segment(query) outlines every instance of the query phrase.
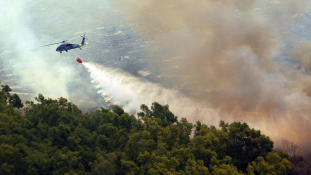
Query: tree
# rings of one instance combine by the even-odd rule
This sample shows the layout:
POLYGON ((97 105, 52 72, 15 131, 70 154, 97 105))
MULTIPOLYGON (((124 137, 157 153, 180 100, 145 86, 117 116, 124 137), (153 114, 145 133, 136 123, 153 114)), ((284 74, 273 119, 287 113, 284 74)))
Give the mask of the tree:
POLYGON ((141 105, 141 108, 142 112, 140 112, 137 114, 139 117, 143 117, 145 116, 151 118, 160 119, 162 123, 162 127, 163 125, 164 127, 174 123, 177 122, 177 117, 169 110, 169 106, 167 105, 165 105, 163 106, 156 102, 154 102, 153 104, 152 102, 151 111, 145 104, 141 105))
POLYGON ((124 110, 120 107, 116 105, 113 110, 113 112, 118 114, 120 117, 124 112, 124 110))
POLYGON ((221 121, 220 126, 224 132, 228 132, 230 141, 228 143, 227 151, 227 155, 233 158, 233 164, 244 171, 247 169, 248 163, 254 161, 259 155, 264 157, 267 153, 272 151, 273 146, 273 142, 266 136, 261 134, 259 130, 251 129, 246 123, 234 122, 229 125, 221 121))
POLYGON ((201 128, 202 125, 200 121, 197 121, 195 125, 194 124, 195 129, 194 136, 198 136, 200 132, 201 128))
POLYGON ((18 109, 23 107, 24 106, 22 102, 21 101, 20 97, 16 94, 13 94, 10 98, 10 103, 14 105, 12 106, 18 108, 18 109))
POLYGON ((67 102, 68 102, 66 98, 60 97, 58 103, 60 106, 67 106, 67 102))
POLYGON ((289 173, 290 172, 292 168, 290 162, 286 159, 288 158, 283 158, 283 159, 276 153, 269 152, 266 157, 266 162, 264 158, 260 156, 254 161, 250 164, 248 165, 247 170, 248 174, 254 174, 255 172, 260 175, 273 174, 281 175, 285 175, 289 173))
POLYGON ((138 144, 141 138, 141 134, 140 132, 138 133, 134 133, 130 136, 129 137, 125 151, 126 151, 128 157, 133 160, 137 160, 136 159, 140 150, 139 149, 138 144))
POLYGON ((192 159, 188 159, 186 165, 185 169, 185 173, 191 175, 189 174, 194 175, 208 175, 209 173, 208 168, 204 166, 204 162, 201 160, 196 161, 192 159))
POLYGON ((179 131, 179 136, 181 143, 181 144, 185 144, 185 145, 189 143, 190 143, 190 135, 193 128, 193 124, 188 122, 186 118, 182 118, 180 122, 177 122, 177 126, 178 126, 180 133, 179 131))
POLYGON ((2 103, 7 103, 10 98, 10 93, 8 93, 12 91, 12 89, 8 86, 10 85, 1 85, 1 88, 0 101, 2 101, 2 103))
POLYGON ((138 171, 139 167, 132 161, 121 160, 121 170, 123 174, 136 174, 138 171))
MULTIPOLYGON (((40 103, 27 102, 25 107, 26 115, 22 117, 12 106, 5 101, 0 101, 0 158, 0 174, 114 174, 239 174, 243 173, 254 174, 281 174, 288 173, 291 167, 287 159, 289 155, 285 152, 270 153, 273 144, 268 137, 261 135, 259 131, 249 128, 247 124, 236 122, 229 124, 221 120, 220 125, 221 129, 196 122, 193 139, 190 135, 194 125, 183 118, 178 122, 176 116, 170 111, 168 105, 163 106, 155 102, 149 111, 147 106, 142 105, 141 119, 128 115, 120 106, 112 110, 102 108, 91 114, 84 114, 75 104, 63 102, 61 106, 59 100, 45 99, 41 93, 35 99, 40 103), (249 166, 244 169, 245 164, 249 166)), ((0 91, 0 99, 5 97, 2 91, 0 91)), ((12 98, 19 99, 12 94, 12 98)))
POLYGON ((35 97, 35 100, 39 102, 43 105, 45 104, 45 99, 43 95, 42 94, 38 94, 38 97, 35 97))
POLYGON ((10 85, 1 85, 2 89, 2 93, 6 95, 8 98, 10 94, 8 93, 12 91, 12 89, 8 86, 10 85))
MULTIPOLYGON (((288 159, 287 158, 283 158, 277 153, 275 153, 269 152, 266 157, 266 160, 269 164, 274 166, 275 172, 279 175, 285 175, 289 173, 292 168, 290 163, 288 159)), ((283 154, 282 152, 281 154, 283 154)))
POLYGON ((298 154, 299 156, 299 154, 301 150, 300 145, 296 144, 292 141, 290 141, 283 139, 282 142, 283 147, 287 153, 288 153, 290 157, 296 157, 298 154))

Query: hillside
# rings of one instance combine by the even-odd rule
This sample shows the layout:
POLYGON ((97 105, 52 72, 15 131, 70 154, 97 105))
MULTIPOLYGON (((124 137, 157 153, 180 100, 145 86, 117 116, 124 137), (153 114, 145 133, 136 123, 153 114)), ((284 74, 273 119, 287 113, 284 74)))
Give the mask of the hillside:
POLYGON ((24 107, 17 94, 11 95, 9 86, 2 86, 0 94, 0 166, 0 174, 130 174, 275 174, 288 174, 292 168, 288 158, 288 154, 284 152, 272 153, 273 142, 259 131, 251 128, 245 123, 235 122, 230 124, 220 121, 219 130, 214 126, 208 126, 199 122, 195 124, 190 123, 184 118, 179 119, 169 110, 169 106, 154 102, 150 108, 141 104, 141 112, 137 114, 138 118, 125 112, 121 107, 115 106, 113 110, 101 108, 92 114, 83 114, 75 104, 62 100, 46 99, 41 93, 35 98, 36 102, 28 101, 24 107), (24 115, 20 114, 17 109, 23 107, 24 115))

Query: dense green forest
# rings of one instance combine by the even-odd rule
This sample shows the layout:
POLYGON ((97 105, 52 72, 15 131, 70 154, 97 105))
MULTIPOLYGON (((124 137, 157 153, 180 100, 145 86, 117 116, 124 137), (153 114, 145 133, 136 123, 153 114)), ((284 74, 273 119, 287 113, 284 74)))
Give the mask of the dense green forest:
POLYGON ((235 122, 230 124, 220 121, 218 130, 215 126, 208 126, 199 122, 195 124, 190 123, 184 118, 179 119, 169 110, 169 106, 154 102, 150 108, 145 105, 141 105, 141 110, 136 117, 127 113, 119 106, 115 106, 113 110, 100 108, 91 114, 84 114, 76 105, 61 98, 59 100, 47 99, 40 93, 34 102, 28 101, 24 106, 17 94, 10 95, 11 90, 9 86, 2 85, 0 95, 0 170, 1 174, 91 174, 199 174, 213 174, 217 175, 238 174, 247 174, 251 175, 258 174, 288 174, 292 169, 287 153, 282 151, 273 154, 273 142, 259 131, 251 128, 245 123, 235 122))

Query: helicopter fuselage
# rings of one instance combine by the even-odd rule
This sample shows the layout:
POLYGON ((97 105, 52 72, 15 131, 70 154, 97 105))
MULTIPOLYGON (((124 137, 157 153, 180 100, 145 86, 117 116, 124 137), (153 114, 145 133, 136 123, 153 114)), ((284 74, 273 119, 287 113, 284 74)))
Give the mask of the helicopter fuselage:
POLYGON ((77 44, 66 43, 59 45, 56 50, 58 52, 62 53, 62 51, 66 51, 67 52, 68 50, 73 49, 80 48, 80 50, 83 45, 84 44, 77 44))
POLYGON ((82 40, 81 44, 75 44, 69 43, 65 43, 65 41, 63 41, 63 44, 59 45, 56 50, 58 52, 62 53, 62 51, 66 51, 66 52, 71 49, 80 48, 80 50, 82 50, 81 47, 87 44, 89 44, 85 42, 85 35, 82 35, 84 36, 80 36, 83 37, 82 40))

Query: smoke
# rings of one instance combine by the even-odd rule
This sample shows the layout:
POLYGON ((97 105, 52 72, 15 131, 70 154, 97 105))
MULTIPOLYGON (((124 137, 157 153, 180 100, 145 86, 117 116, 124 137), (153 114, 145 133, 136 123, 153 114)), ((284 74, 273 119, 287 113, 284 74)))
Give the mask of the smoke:
POLYGON ((301 62, 301 66, 302 66, 306 69, 310 69, 311 67, 311 43, 306 41, 301 43, 292 51, 291 56, 294 59, 301 62))
MULTIPOLYGON (((260 1, 256 0, 248 1, 224 1, 206 0, 202 1, 152 0, 147 1, 141 0, 112 2, 115 8, 123 10, 131 25, 141 36, 151 41, 151 46, 147 49, 151 75, 155 77, 161 77, 158 81, 168 87, 175 87, 188 96, 204 100, 219 112, 219 117, 223 119, 231 118, 242 121, 249 121, 252 126, 256 126, 274 139, 276 143, 283 137, 305 145, 311 141, 309 133, 311 101, 310 94, 310 73, 298 69, 277 58, 282 50, 289 60, 290 56, 300 62, 302 66, 309 68, 310 43, 303 44, 295 49, 290 53, 283 33, 287 33, 294 24, 309 11, 310 4, 303 0, 297 1, 260 1)), ((201 117, 201 121, 209 124, 210 117, 201 117)), ((190 120, 195 116, 187 116, 190 120)))

